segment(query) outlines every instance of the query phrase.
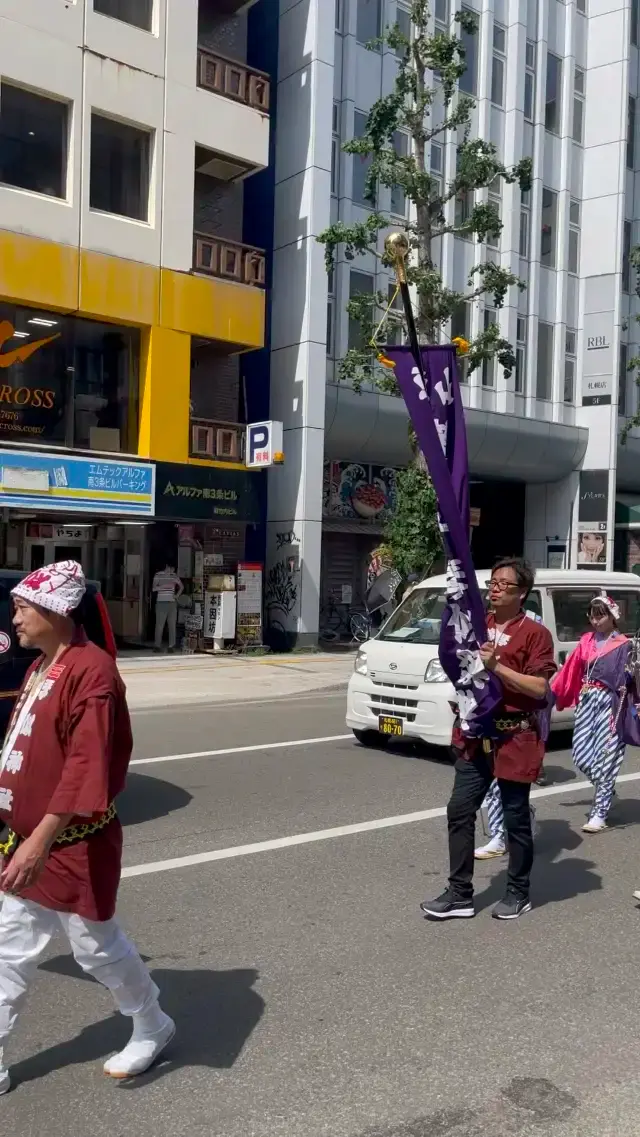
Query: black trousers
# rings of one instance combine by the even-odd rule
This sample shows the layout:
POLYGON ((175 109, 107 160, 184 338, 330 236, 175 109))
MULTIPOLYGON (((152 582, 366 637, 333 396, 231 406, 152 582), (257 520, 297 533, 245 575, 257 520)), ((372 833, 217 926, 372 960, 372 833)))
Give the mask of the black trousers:
MULTIPOLYGON (((458 758, 455 764, 455 779, 452 793, 447 809, 450 862, 450 888, 458 900, 467 900, 473 897, 475 826, 477 813, 494 778, 492 767, 486 755, 481 752, 470 760, 458 758)), ((529 801, 531 784, 499 779, 503 807, 509 859, 507 888, 521 897, 528 898, 531 866, 533 862, 533 842, 529 801)))

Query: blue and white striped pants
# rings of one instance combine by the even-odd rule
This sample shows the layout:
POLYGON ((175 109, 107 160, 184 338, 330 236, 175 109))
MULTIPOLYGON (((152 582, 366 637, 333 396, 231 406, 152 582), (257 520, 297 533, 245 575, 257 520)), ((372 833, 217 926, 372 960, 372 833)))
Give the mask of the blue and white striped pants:
POLYGON ((595 686, 584 688, 578 703, 573 736, 573 760, 576 766, 594 785, 595 792, 590 815, 606 818, 611 806, 617 777, 625 755, 625 744, 615 730, 612 714, 613 697, 611 691, 595 686))

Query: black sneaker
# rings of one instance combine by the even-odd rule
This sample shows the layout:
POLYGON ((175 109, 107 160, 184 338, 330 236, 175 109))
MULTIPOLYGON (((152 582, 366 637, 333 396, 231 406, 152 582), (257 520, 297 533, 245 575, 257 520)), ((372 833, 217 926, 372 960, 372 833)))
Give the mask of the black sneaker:
POLYGON ((458 900, 450 889, 446 889, 440 896, 433 900, 426 900, 420 904, 420 909, 427 918, 443 920, 454 918, 473 918, 476 914, 473 900, 458 900))
POLYGON ((492 917, 499 920, 513 920, 530 911, 532 907, 530 900, 528 898, 519 896, 514 893, 507 893, 504 899, 495 906, 492 912, 492 917))

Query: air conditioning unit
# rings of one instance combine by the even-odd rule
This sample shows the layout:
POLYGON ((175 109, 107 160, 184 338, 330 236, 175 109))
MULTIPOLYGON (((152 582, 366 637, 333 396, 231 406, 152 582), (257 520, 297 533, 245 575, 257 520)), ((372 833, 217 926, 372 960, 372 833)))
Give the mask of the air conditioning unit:
POLYGON ((196 425, 192 429, 192 450, 195 455, 199 455, 205 457, 214 457, 214 431, 213 427, 196 425))

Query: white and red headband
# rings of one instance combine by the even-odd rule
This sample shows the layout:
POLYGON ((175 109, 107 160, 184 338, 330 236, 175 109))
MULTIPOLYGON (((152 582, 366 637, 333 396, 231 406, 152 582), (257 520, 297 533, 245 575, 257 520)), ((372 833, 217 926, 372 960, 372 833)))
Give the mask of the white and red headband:
POLYGON ((615 621, 620 620, 620 608, 616 601, 607 595, 606 591, 602 590, 591 602, 591 606, 597 603, 602 604, 608 611, 615 621))
POLYGON ((25 601, 61 615, 67 615, 78 607, 86 591, 86 582, 81 565, 72 559, 52 564, 36 570, 25 577, 12 591, 12 595, 25 601))

